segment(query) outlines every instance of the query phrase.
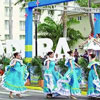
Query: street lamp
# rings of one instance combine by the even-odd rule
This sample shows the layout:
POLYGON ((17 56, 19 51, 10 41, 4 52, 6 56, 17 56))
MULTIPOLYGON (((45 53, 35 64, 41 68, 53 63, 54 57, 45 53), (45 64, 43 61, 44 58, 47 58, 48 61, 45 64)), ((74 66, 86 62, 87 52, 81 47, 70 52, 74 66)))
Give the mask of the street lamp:
POLYGON ((38 23, 40 20, 41 15, 36 8, 34 12, 34 16, 35 28, 35 55, 37 58, 38 54, 37 41, 37 27, 38 23))

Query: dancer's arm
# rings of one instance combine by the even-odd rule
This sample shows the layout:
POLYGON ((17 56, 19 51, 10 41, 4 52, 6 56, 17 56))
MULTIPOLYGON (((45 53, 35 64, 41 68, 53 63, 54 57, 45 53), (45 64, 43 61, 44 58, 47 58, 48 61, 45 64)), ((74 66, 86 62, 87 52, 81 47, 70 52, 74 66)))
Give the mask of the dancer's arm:
POLYGON ((76 62, 75 64, 76 66, 80 68, 80 67, 76 62))
POLYGON ((86 44, 87 43, 89 42, 87 41, 91 39, 87 39, 85 42, 78 46, 82 46, 86 44))
POLYGON ((55 66, 55 71, 57 71, 57 68, 55 66))
POLYGON ((95 39, 94 38, 94 43, 97 43, 100 47, 100 43, 95 39))
POLYGON ((96 75, 98 76, 95 66, 94 64, 93 66, 94 70, 96 75))
POLYGON ((49 69, 49 65, 50 61, 48 59, 47 64, 47 69, 49 69))
POLYGON ((16 64, 16 60, 14 60, 13 63, 10 64, 11 67, 15 65, 16 64))
POLYGON ((72 60, 69 60, 71 67, 72 71, 73 69, 72 60))

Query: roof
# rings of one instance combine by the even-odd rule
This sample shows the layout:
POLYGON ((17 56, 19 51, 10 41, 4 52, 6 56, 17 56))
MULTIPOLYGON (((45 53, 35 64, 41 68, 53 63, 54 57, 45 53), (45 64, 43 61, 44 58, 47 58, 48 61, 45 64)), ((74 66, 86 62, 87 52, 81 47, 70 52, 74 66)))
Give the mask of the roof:
POLYGON ((100 4, 100 0, 94 0, 92 1, 96 4, 100 4))

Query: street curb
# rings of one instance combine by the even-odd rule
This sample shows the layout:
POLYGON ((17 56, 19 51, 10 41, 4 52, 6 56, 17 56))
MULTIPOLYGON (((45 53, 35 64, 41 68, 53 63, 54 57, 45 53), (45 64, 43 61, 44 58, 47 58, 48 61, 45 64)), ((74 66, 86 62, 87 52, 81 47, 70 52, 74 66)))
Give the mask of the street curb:
MULTIPOLYGON (((43 93, 43 88, 39 87, 27 86, 25 87, 29 90, 28 91, 38 92, 43 93)), ((86 91, 82 91, 82 95, 85 96, 87 95, 87 92, 86 91)))

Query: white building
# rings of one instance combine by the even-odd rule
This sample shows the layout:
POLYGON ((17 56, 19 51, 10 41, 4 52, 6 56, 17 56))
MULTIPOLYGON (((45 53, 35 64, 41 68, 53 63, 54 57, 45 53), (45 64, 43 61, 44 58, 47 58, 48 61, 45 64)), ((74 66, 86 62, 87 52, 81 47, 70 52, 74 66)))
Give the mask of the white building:
MULTIPOLYGON (((23 10, 21 10, 21 5, 14 5, 17 0, 11 0, 12 2, 12 27, 13 39, 17 40, 24 39, 25 39, 25 9, 23 10)), ((8 39, 9 39, 9 0, 1 0, 0 3, 0 40, 4 41, 8 39)), ((46 10, 43 14, 42 12, 41 18, 41 22, 43 22, 44 18, 49 15, 47 11, 46 10)), ((53 17, 57 22, 60 18, 58 16, 60 13, 58 10, 53 17)), ((34 23, 33 25, 33 34, 34 32, 34 23)))
MULTIPOLYGON (((21 10, 21 6, 20 5, 16 5, 15 7, 14 2, 15 4, 16 0, 12 0, 12 27, 13 39, 24 39, 25 37, 25 10, 21 10)), ((1 0, 0 3, 0 40, 4 40, 2 41, 9 39, 9 0, 1 0)))

